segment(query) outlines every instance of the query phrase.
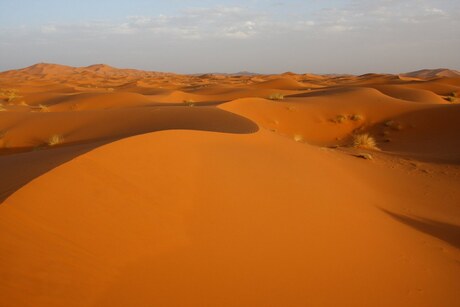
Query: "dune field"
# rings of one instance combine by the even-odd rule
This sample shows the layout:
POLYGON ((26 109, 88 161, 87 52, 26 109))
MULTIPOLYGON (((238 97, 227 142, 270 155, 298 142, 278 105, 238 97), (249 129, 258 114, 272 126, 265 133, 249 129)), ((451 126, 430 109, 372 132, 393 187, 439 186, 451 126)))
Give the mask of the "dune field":
POLYGON ((324 75, 286 73, 278 75, 238 74, 183 75, 114 68, 103 64, 77 68, 53 64, 37 64, 30 67, 0 73, 0 307, 166 306, 377 306, 452 307, 460 305, 460 72, 444 69, 418 71, 404 74, 324 75))

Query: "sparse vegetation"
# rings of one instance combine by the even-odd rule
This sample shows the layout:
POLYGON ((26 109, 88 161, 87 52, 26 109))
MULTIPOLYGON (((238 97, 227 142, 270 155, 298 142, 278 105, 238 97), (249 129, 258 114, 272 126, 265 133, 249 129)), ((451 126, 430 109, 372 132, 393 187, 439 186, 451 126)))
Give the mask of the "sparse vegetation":
POLYGON ((13 102, 15 100, 20 97, 22 97, 18 95, 18 90, 14 89, 2 89, 0 92, 0 96, 4 97, 4 101, 5 100, 9 103, 13 102))
POLYGON ((350 120, 355 121, 359 121, 363 120, 363 116, 359 114, 353 114, 349 116, 350 120))
POLYGON ((282 100, 284 99, 284 95, 280 93, 273 93, 275 94, 271 94, 268 98, 268 99, 273 100, 282 100))
POLYGON ((348 118, 344 115, 337 115, 334 121, 337 123, 342 123, 348 118))
POLYGON ((40 112, 47 112, 49 111, 49 107, 45 105, 41 104, 39 104, 37 108, 38 108, 40 112))
POLYGON ((56 135, 52 135, 47 141, 48 146, 55 146, 62 143, 64 139, 61 135, 55 134, 56 135))
POLYGON ((190 99, 188 100, 184 100, 183 103, 191 107, 195 106, 195 101, 190 99))
POLYGON ((358 148, 374 150, 378 149, 377 144, 374 138, 365 132, 364 134, 360 134, 354 135, 353 140, 353 147, 358 148))
POLYGON ((303 142, 304 140, 303 136, 300 134, 295 134, 294 136, 294 140, 297 142, 303 142))
POLYGON ((445 98, 446 100, 452 103, 455 103, 457 100, 456 96, 449 96, 445 98))

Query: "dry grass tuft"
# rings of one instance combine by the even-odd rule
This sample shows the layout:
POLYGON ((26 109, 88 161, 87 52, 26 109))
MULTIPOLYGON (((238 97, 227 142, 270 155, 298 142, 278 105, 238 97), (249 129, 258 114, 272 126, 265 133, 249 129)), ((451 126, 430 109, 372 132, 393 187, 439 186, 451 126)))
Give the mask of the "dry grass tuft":
POLYGON ((37 108, 38 108, 40 112, 49 112, 49 107, 45 105, 41 104, 39 104, 37 108))
POLYGON ((354 135, 353 140, 353 147, 358 148, 373 150, 378 150, 377 144, 374 138, 368 134, 366 133, 364 134, 360 134, 354 135))
POLYGON ((18 90, 16 89, 2 89, 0 92, 0 96, 4 97, 5 100, 9 103, 13 102, 15 100, 20 97, 22 97, 18 95, 18 90))
POLYGON ((452 103, 455 103, 457 100, 458 99, 454 96, 447 96, 449 97, 445 98, 446 100, 452 103))
POLYGON ((2 105, 4 104, 0 103, 0 111, 6 111, 6 108, 2 105))
POLYGON ((342 123, 346 121, 347 119, 348 118, 344 115, 337 115, 334 121, 334 122, 338 123, 342 123))
POLYGON ((304 141, 304 137, 300 134, 295 134, 294 137, 293 137, 296 142, 302 142, 304 141))
POLYGON ((271 94, 268 98, 270 100, 282 100, 284 99, 284 95, 280 93, 273 93, 275 94, 271 94))
POLYGON ((359 114, 353 114, 349 116, 350 120, 355 121, 359 121, 363 120, 363 116, 359 114))
POLYGON ((188 100, 184 100, 183 103, 191 107, 195 106, 195 101, 190 99, 188 100))
POLYGON ((48 146, 55 146, 62 143, 64 139, 61 135, 55 134, 50 137, 47 142, 48 146))

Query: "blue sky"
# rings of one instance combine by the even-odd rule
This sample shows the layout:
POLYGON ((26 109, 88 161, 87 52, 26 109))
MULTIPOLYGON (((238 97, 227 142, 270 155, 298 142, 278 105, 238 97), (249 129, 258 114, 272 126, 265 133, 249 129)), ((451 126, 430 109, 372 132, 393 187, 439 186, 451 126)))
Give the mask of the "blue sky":
POLYGON ((402 72, 424 68, 446 67, 460 70, 460 0, 334 0, 299 0, 281 1, 277 0, 215 1, 178 0, 160 1, 134 0, 74 0, 0 0, 0 70, 19 68, 39 62, 47 62, 78 66, 84 66, 96 63, 106 63, 113 66, 185 73, 210 72, 232 72, 247 70, 265 73, 290 71, 301 72, 328 73, 402 72))

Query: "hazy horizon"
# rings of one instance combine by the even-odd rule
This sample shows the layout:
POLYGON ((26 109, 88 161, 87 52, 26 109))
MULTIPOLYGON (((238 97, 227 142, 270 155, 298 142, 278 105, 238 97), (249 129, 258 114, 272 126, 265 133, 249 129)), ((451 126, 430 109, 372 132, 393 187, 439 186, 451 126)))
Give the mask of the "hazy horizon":
POLYGON ((97 63, 81 66, 75 66, 59 63, 55 63, 39 62, 28 66, 10 69, 4 71, 0 71, 0 73, 12 70, 19 70, 29 68, 39 64, 67 66, 77 68, 84 68, 92 66, 101 65, 105 65, 117 69, 132 69, 150 72, 148 71, 155 72, 189 75, 217 74, 240 74, 248 73, 258 75, 273 75, 287 73, 306 74, 329 75, 362 75, 375 73, 378 74, 401 74, 414 72, 418 71, 429 70, 436 70, 441 69, 452 70, 460 73, 460 70, 458 70, 446 67, 426 68, 422 68, 412 71, 390 72, 384 72, 374 71, 366 72, 361 74, 343 73, 319 73, 308 71, 293 71, 271 72, 262 73, 255 71, 248 71, 246 70, 229 72, 215 71, 194 72, 190 73, 184 73, 169 71, 153 70, 149 70, 140 68, 126 67, 120 67, 108 64, 109 63, 97 63))
POLYGON ((400 73, 424 69, 446 68, 460 70, 460 28, 460 2, 452 0, 391 0, 279 1, 259 0, 237 1, 212 1, 176 0, 167 2, 142 0, 124 1, 61 1, 53 0, 35 1, 0 1, 0 71, 23 68, 41 62, 81 67, 101 63, 116 67, 189 74, 214 72, 231 73, 246 71, 265 74, 287 72, 327 74, 400 73))

